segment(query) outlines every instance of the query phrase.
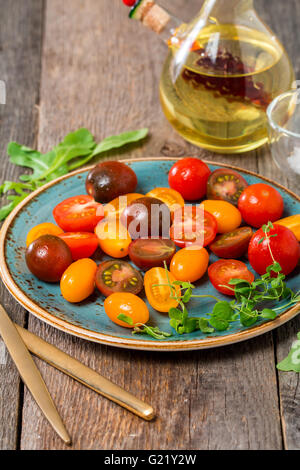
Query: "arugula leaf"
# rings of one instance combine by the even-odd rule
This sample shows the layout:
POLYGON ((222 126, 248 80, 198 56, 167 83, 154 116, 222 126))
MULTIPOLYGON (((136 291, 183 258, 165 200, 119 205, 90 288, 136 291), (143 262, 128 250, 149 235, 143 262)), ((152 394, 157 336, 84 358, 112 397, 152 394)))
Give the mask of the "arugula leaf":
POLYGON ((46 154, 42 153, 19 144, 15 142, 11 142, 8 146, 7 150, 11 163, 32 170, 31 174, 24 174, 20 176, 20 182, 5 182, 0 187, 0 197, 10 191, 14 193, 7 196, 8 204, 0 208, 0 221, 5 219, 9 214, 28 194, 46 183, 66 174, 71 171, 85 164, 99 154, 144 139, 148 133, 148 129, 141 129, 136 131, 126 132, 119 135, 106 138, 101 143, 97 145, 92 134, 86 129, 82 128, 67 135, 62 142, 46 154))
POLYGON ((277 365, 277 369, 283 371, 293 371, 299 373, 300 373, 300 331, 297 336, 298 340, 296 340, 293 344, 291 349, 287 357, 277 365))

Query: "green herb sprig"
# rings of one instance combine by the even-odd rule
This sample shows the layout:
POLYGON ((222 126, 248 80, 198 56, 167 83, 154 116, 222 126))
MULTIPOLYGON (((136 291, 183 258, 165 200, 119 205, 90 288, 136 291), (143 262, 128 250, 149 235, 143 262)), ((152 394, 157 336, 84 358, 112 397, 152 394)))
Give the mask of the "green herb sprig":
POLYGON ((83 128, 67 135, 64 140, 49 152, 45 154, 13 142, 8 145, 7 152, 10 157, 10 163, 31 169, 32 173, 21 175, 18 182, 5 181, 0 187, 0 197, 6 195, 8 203, 0 208, 0 221, 4 220, 15 207, 33 191, 47 183, 76 169, 85 165, 98 155, 124 146, 128 144, 138 142, 144 139, 148 133, 148 129, 141 129, 137 131, 127 132, 114 136, 108 137, 97 145, 92 134, 87 129, 83 128))
POLYGON ((285 283, 285 276, 280 265, 275 259, 271 250, 270 241, 272 237, 277 236, 269 233, 274 228, 273 224, 270 222, 262 227, 265 236, 259 242, 267 241, 270 253, 273 263, 267 269, 265 274, 251 283, 241 279, 233 279, 228 283, 233 287, 223 286, 234 291, 235 299, 229 302, 225 301, 221 301, 216 297, 209 295, 194 295, 193 293, 195 286, 188 282, 175 281, 171 284, 166 263, 165 266, 167 283, 163 286, 168 286, 170 290, 170 298, 175 300, 179 303, 177 308, 171 308, 169 312, 170 324, 173 329, 180 335, 190 333, 199 330, 205 334, 210 334, 216 331, 225 331, 229 329, 231 324, 239 320, 242 326, 247 327, 252 326, 261 319, 271 320, 275 319, 279 312, 284 310, 300 302, 300 292, 294 293, 285 283), (194 298, 211 298, 216 301, 213 311, 204 317, 190 317, 187 308, 187 304, 194 298), (269 308, 266 303, 274 303, 283 300, 287 300, 286 304, 280 307, 269 308), (176 286, 180 286, 181 292, 179 295, 176 286), (271 273, 277 273, 277 278, 273 277, 271 273))

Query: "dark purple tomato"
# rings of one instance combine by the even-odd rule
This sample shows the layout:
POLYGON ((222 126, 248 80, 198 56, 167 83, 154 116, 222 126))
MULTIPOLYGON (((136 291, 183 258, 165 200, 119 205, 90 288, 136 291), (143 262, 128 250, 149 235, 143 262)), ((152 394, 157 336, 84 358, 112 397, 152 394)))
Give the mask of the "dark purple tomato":
POLYGON ((107 297, 116 292, 127 292, 136 295, 140 293, 143 288, 143 279, 139 271, 138 271, 128 263, 120 260, 109 260, 100 264, 97 270, 95 282, 97 287, 103 295, 107 297))
POLYGON ((164 267, 164 261, 169 265, 176 251, 176 247, 175 243, 171 240, 165 239, 148 239, 138 239, 132 242, 129 246, 129 256, 133 263, 141 269, 146 270, 156 267, 164 267))
POLYGON ((94 198, 96 202, 107 203, 125 194, 134 193, 137 185, 137 177, 134 171, 124 163, 116 161, 106 161, 108 162, 103 162, 94 167, 89 173, 86 180, 86 189, 88 194, 94 198))
POLYGON ((171 214, 169 208, 159 199, 148 197, 143 197, 134 201, 127 206, 121 216, 121 223, 127 228, 132 239, 145 238, 157 238, 161 237, 165 238, 169 238, 169 235, 171 223, 171 214))
POLYGON ((211 174, 208 180, 207 187, 207 199, 218 200, 223 200, 228 202, 236 206, 238 205, 238 201, 240 196, 244 190, 248 185, 247 181, 237 172, 233 170, 224 168, 216 170, 211 174))
POLYGON ((68 246, 63 240, 58 237, 50 235, 44 235, 32 242, 27 249, 25 257, 28 268, 36 277, 43 281, 51 283, 55 283, 60 281, 62 276, 65 271, 73 262, 71 252, 68 246))
POLYGON ((248 227, 241 227, 231 232, 218 236, 214 241, 209 247, 212 252, 217 256, 221 258, 230 259, 236 259, 241 257, 247 252, 249 245, 251 239, 253 234, 252 228, 248 227))

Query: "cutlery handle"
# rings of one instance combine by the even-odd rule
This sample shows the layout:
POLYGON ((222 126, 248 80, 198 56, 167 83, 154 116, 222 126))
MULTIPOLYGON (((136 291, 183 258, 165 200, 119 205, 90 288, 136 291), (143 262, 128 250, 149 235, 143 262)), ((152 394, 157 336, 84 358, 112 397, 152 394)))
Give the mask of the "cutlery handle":
POLYGON ((149 421, 155 417, 153 408, 149 405, 140 400, 133 395, 97 373, 80 362, 32 333, 17 325, 18 331, 29 350, 35 355, 39 357, 52 366, 63 372, 93 390, 144 419, 149 421))
POLYGON ((71 441, 69 434, 68 434, 41 375, 17 329, 2 306, 0 304, 0 333, 5 344, 18 370, 23 381, 29 390, 43 413, 58 435, 62 438, 65 443, 69 445, 71 441))

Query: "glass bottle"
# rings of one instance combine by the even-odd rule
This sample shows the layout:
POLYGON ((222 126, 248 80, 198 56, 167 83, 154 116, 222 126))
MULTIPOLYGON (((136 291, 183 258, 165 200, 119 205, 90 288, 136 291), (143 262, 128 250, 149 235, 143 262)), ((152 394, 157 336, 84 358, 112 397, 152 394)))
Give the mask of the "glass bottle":
POLYGON ((160 98, 165 115, 174 128, 187 140, 198 146, 220 153, 240 153, 260 147, 268 141, 266 110, 271 101, 280 94, 292 88, 295 77, 291 63, 285 50, 274 34, 261 20, 254 9, 253 0, 206 0, 199 13, 191 23, 185 24, 170 14, 155 2, 150 0, 139 0, 132 9, 130 15, 155 31, 168 44, 169 52, 164 66, 160 83, 160 98))

